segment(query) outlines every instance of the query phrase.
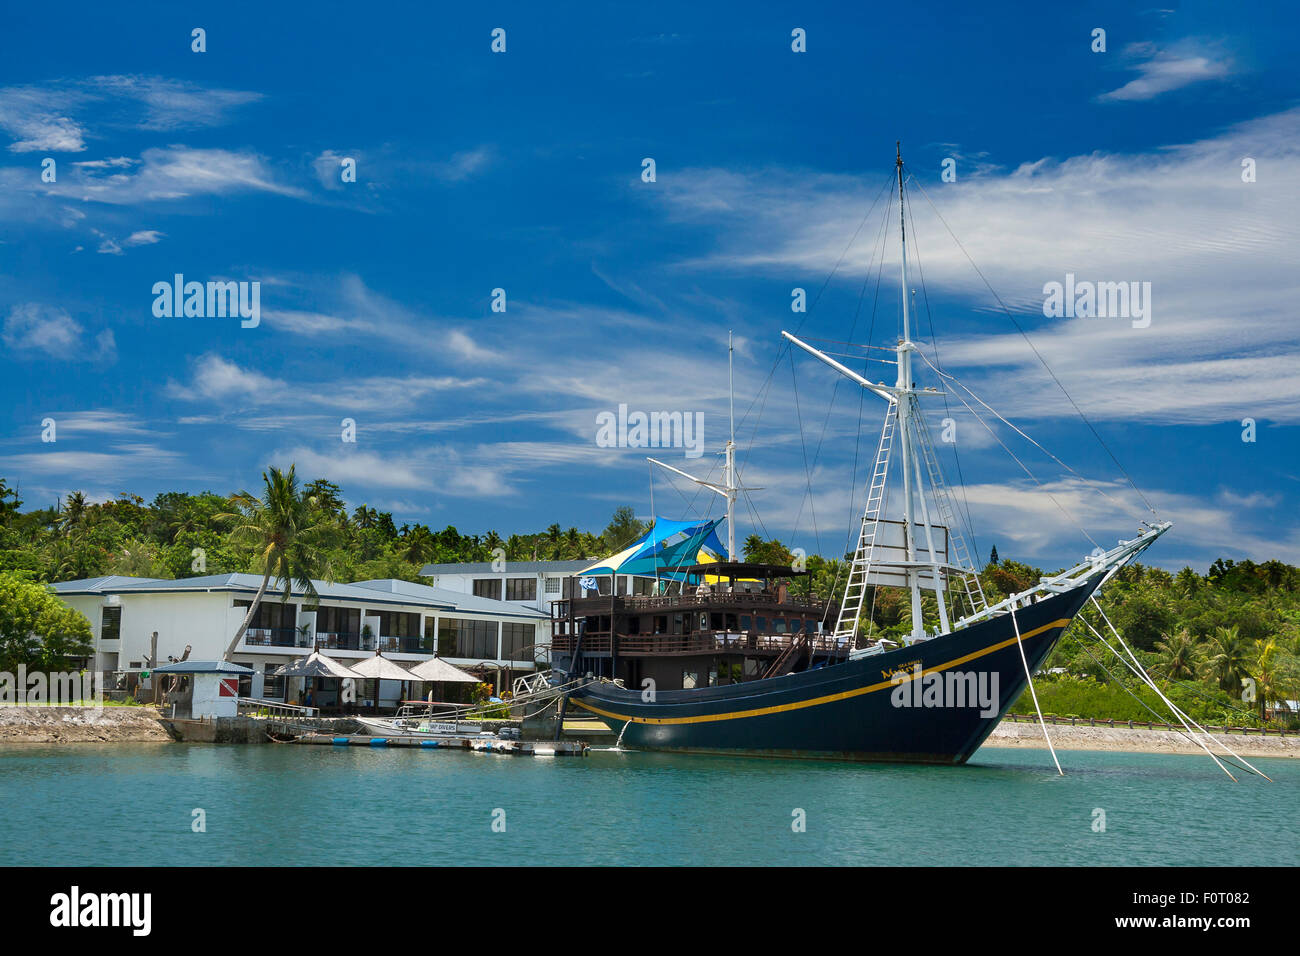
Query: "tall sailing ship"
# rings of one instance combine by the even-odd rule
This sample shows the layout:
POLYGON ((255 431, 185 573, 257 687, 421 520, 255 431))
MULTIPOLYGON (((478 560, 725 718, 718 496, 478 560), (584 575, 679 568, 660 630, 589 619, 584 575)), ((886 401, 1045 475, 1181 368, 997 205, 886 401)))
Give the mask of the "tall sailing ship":
POLYGON ((639 749, 961 764, 975 752, 1029 685, 1073 619, 1101 586, 1169 529, 1169 522, 1143 523, 1138 535, 996 603, 989 603, 967 547, 920 402, 944 393, 915 384, 909 299, 904 167, 900 154, 896 159, 901 255, 901 338, 894 348, 898 376, 893 386, 876 383, 787 331, 783 338, 885 403, 884 418, 842 598, 831 607, 812 598, 800 570, 736 561, 734 507, 740 487, 735 466, 734 409, 722 483, 708 482, 656 461, 725 498, 727 508, 725 550, 716 533, 720 520, 657 522, 648 534, 618 554, 587 569, 553 610, 552 666, 565 676, 565 702, 601 718, 627 747, 639 749), (911 632, 896 642, 864 631, 877 587, 901 587, 910 594, 911 632), (927 628, 922 597, 934 595, 935 627, 927 628), (887 512, 891 482, 901 491, 897 518, 887 512))

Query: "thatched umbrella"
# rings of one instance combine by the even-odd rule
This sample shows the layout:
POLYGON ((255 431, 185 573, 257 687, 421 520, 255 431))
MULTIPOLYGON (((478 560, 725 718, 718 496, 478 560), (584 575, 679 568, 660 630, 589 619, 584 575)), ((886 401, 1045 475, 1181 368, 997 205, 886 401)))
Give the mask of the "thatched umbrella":
POLYGON ((334 659, 321 654, 319 650, 314 650, 309 656, 296 659, 272 671, 273 676, 351 679, 356 680, 365 679, 363 675, 334 659))
MULTIPOLYGON (((479 678, 435 656, 411 668, 409 674, 411 679, 432 683, 472 683, 476 684, 481 682, 479 678)), ((432 700, 432 691, 430 691, 430 700, 432 700)))
MULTIPOLYGON (((405 698, 405 684, 413 679, 411 672, 376 651, 375 655, 356 665, 353 669, 359 674, 366 678, 380 680, 385 679, 401 681, 403 685, 402 697, 405 698)), ((379 696, 378 682, 375 693, 375 707, 378 708, 379 696)))

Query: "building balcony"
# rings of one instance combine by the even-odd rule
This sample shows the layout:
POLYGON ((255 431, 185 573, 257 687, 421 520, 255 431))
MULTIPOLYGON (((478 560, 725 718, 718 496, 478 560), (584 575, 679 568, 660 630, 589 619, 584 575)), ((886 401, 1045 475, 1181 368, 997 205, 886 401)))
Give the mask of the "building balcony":
MULTIPOLYGON (((715 654, 738 654, 759 657, 777 657, 794 642, 798 635, 793 633, 761 634, 750 632, 698 632, 684 635, 659 634, 655 635, 618 635, 616 650, 620 656, 665 656, 715 654)), ((823 633, 806 636, 814 652, 835 656, 848 652, 848 640, 823 633)), ((609 654, 612 647, 609 632, 588 631, 582 638, 581 650, 585 654, 609 654)), ((573 635, 559 634, 552 638, 552 653, 572 653, 576 642, 573 635)))
POLYGON ((315 648, 320 649, 368 650, 373 650, 375 646, 374 638, 364 638, 357 632, 324 632, 318 631, 315 636, 315 648))
POLYGON ((434 651, 431 642, 426 646, 425 639, 418 637, 402 637, 382 636, 377 639, 377 647, 381 652, 424 654, 433 655, 434 651))
POLYGON ((300 647, 310 646, 310 636, 304 637, 294 628, 260 628, 250 627, 245 633, 243 640, 245 646, 300 647))

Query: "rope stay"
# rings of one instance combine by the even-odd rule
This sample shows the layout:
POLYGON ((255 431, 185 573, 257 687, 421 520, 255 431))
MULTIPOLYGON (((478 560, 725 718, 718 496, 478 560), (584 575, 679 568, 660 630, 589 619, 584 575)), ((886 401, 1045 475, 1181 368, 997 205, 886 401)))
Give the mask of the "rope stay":
POLYGON ((998 305, 1017 330, 1080 418, 1126 479, 1154 517, 1159 517, 1154 507, 1084 413, 997 292, 948 224, 921 183, 915 182, 934 213, 996 301, 998 305))

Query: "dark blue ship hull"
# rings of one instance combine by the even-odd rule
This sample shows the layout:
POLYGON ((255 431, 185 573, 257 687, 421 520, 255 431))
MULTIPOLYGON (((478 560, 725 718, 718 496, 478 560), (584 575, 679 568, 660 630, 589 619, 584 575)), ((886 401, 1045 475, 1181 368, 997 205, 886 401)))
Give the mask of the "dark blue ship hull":
MULTIPOLYGON (((1027 686, 1024 668, 1011 615, 1002 614, 943 636, 871 656, 780 677, 699 689, 650 693, 596 682, 571 693, 571 701, 622 733, 622 745, 636 749, 857 760, 961 764, 975 752, 1027 686)), ((1042 665, 1066 627, 1096 587, 1099 575, 1064 594, 1054 594, 1015 612, 1030 672, 1042 665)))

